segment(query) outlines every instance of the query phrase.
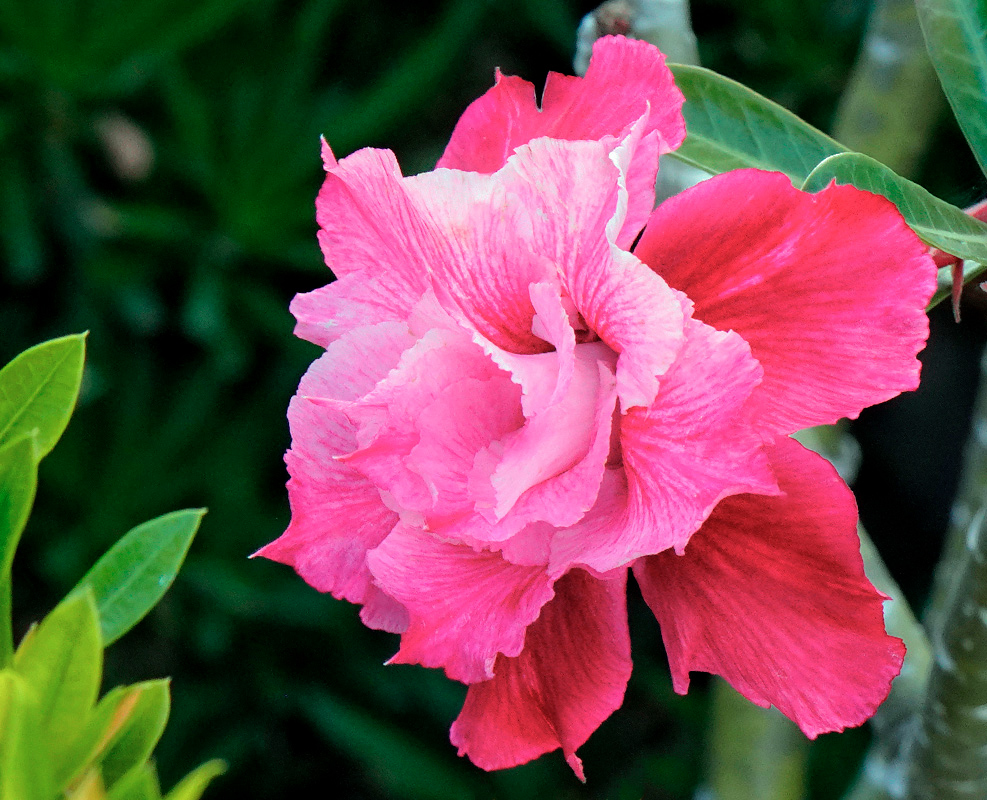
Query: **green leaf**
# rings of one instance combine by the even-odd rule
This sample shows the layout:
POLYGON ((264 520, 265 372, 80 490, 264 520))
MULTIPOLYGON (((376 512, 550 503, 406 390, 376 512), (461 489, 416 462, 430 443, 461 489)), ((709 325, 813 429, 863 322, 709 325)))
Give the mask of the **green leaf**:
MULTIPOLYGON (((802 188, 811 192, 819 191, 834 180, 839 184, 849 184, 861 189, 882 195, 895 204, 909 225, 925 242, 946 252, 976 263, 976 268, 971 265, 964 279, 971 280, 982 271, 980 265, 987 264, 987 224, 967 214, 960 209, 936 197, 920 186, 898 175, 882 164, 862 154, 847 153, 832 156, 823 161, 807 178, 802 188)), ((930 308, 949 295, 949 281, 939 287, 930 304, 930 308)))
POLYGON ((65 598, 23 641, 13 658, 13 668, 37 694, 39 705, 39 724, 53 762, 58 763, 69 749, 72 742, 83 730, 93 709, 101 682, 102 652, 96 607, 91 593, 85 592, 65 598))
POLYGON ((85 351, 85 334, 78 334, 48 341, 24 351, 0 370, 0 445, 37 428, 39 460, 54 447, 67 425, 77 399, 81 382, 85 351))
POLYGON ((672 153, 674 157, 714 174, 740 168, 756 168, 783 172, 797 184, 801 183, 821 160, 836 153, 846 152, 846 148, 781 106, 734 81, 700 66, 670 64, 678 87, 686 97, 683 112, 686 122, 687 138, 680 148, 672 153))
POLYGON ((88 588, 92 590, 98 607, 104 646, 108 646, 138 623, 155 605, 171 585, 183 562, 206 509, 187 509, 163 515, 133 528, 104 554, 71 592, 76 593, 88 588))
POLYGON ((48 750, 43 744, 49 740, 42 737, 40 726, 40 710, 36 694, 20 675, 8 669, 0 671, 0 799, 5 800, 50 800, 52 783, 49 769, 48 750))
POLYGON ((74 741, 60 762, 55 765, 54 774, 56 790, 61 791, 73 784, 95 765, 99 764, 112 745, 118 742, 139 711, 140 699, 146 691, 158 691, 157 686, 163 681, 150 681, 129 686, 116 687, 100 700, 85 729, 74 741))
POLYGON ((33 432, 0 448, 0 580, 8 579, 16 548, 31 511, 37 484, 36 436, 33 432))
POLYGON ((165 800, 199 800, 211 781, 226 771, 226 765, 222 760, 215 759, 201 765, 186 776, 165 796, 165 800))
POLYGON ((152 764, 143 763, 132 769, 118 781, 106 795, 106 800, 160 800, 160 790, 156 773, 152 764))
POLYGON ((0 449, 0 668, 9 664, 13 650, 11 610, 11 567, 18 543, 31 511, 37 485, 36 434, 34 430, 28 435, 17 439, 0 449))
POLYGON ((145 682, 134 708, 100 759, 104 781, 108 789, 129 772, 147 761, 164 730, 170 711, 169 681, 165 680, 145 682))
POLYGON ((956 118, 982 170, 987 174, 987 59, 987 11, 982 0, 917 0, 916 4, 919 20, 930 56, 956 118))

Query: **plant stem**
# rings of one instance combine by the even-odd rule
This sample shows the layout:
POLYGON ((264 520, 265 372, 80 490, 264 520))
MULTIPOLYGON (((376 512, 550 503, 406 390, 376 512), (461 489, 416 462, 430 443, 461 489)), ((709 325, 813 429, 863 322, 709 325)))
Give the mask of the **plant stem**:
POLYGON ((834 123, 833 136, 849 148, 870 155, 905 176, 913 175, 942 108, 944 98, 934 69, 926 51, 913 0, 876 0, 861 50, 841 99, 834 123))

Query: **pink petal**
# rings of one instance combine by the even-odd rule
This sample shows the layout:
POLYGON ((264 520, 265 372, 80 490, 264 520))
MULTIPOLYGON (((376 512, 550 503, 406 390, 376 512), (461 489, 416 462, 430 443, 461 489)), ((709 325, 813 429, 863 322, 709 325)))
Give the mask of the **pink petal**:
POLYGON ((409 609, 410 623, 402 636, 400 650, 388 663, 418 663, 428 667, 443 667, 450 678, 469 684, 493 678, 496 655, 518 656, 524 646, 525 630, 538 616, 543 605, 555 595, 543 568, 519 566, 508 563, 497 553, 475 551, 467 546, 443 542, 420 530, 400 525, 368 557, 370 568, 379 586, 409 609))
POLYGON ((292 436, 292 447, 285 456, 291 478, 287 483, 293 518, 283 536, 259 550, 257 554, 291 566, 314 588, 351 602, 365 604, 365 620, 369 625, 399 632, 408 622, 403 608, 373 585, 365 561, 366 552, 384 539, 397 521, 397 515, 385 507, 375 486, 335 457, 354 449, 356 433, 351 422, 335 408, 309 399, 306 395, 351 399, 369 390, 399 360, 402 351, 411 341, 406 328, 399 323, 387 323, 353 332, 335 342, 309 369, 289 407, 288 415, 292 436))
POLYGON ((772 704, 797 723, 809 737, 863 723, 882 702, 901 666, 905 648, 900 640, 885 634, 881 594, 865 579, 856 530, 856 510, 853 496, 828 462, 785 437, 770 449, 773 463, 784 497, 736 496, 723 501, 680 557, 667 552, 638 561, 633 567, 643 594, 660 623, 677 693, 686 693, 691 669, 720 674, 752 702, 764 707, 772 704))
POLYGON ((502 173, 513 194, 532 212, 531 248, 549 258, 562 278, 563 287, 588 328, 618 354, 617 387, 623 410, 638 405, 649 405, 657 392, 658 378, 672 362, 682 344, 684 312, 680 298, 637 258, 615 246, 612 239, 622 226, 627 203, 621 187, 620 148, 613 152, 614 164, 602 143, 539 140, 518 150, 502 173))
POLYGON ((929 329, 924 309, 935 288, 935 269, 925 247, 887 199, 848 187, 831 186, 816 195, 799 192, 780 174, 741 169, 712 178, 659 205, 634 253, 694 301, 696 317, 722 330, 735 330, 749 342, 766 375, 754 401, 760 426, 769 433, 789 433, 807 426, 833 422, 843 416, 856 417, 861 409, 917 387, 920 366, 915 356, 923 348, 929 329))
POLYGON ((540 110, 536 103, 533 85, 519 78, 504 76, 497 72, 495 86, 468 107, 456 127, 438 166, 487 173, 496 172, 518 147, 536 138, 545 136, 567 140, 598 140, 608 135, 619 136, 631 124, 650 111, 648 133, 655 130, 661 137, 661 153, 677 148, 686 133, 680 110, 683 100, 659 50, 646 43, 619 37, 603 37, 594 44, 593 53, 585 79, 549 73, 540 110))
POLYGON ((555 583, 555 598, 543 608, 539 619, 528 629, 523 651, 515 658, 498 658, 494 667, 495 678, 470 686, 464 707, 451 729, 451 742, 476 765, 489 771, 519 765, 560 747, 576 775, 584 781, 582 764, 575 752, 613 711, 620 707, 631 671, 630 647, 625 604, 626 571, 621 571, 608 580, 597 579, 576 569, 555 583))
POLYGON ((557 574, 573 564, 581 564, 603 573, 639 557, 672 548, 680 550, 724 497, 745 492, 776 493, 776 485, 762 447, 762 439, 751 424, 745 406, 762 373, 745 342, 736 333, 723 333, 692 319, 686 324, 686 343, 678 359, 665 375, 652 407, 632 410, 620 418, 620 438, 624 472, 612 471, 604 480, 597 504, 581 522, 557 534, 552 544, 551 574, 557 574))
POLYGON ((439 497, 438 486, 449 469, 456 473, 458 461, 449 464, 444 461, 457 447, 470 466, 477 450, 463 451, 479 435, 477 449, 486 446, 493 437, 503 436, 506 430, 502 424, 505 412, 516 427, 521 423, 518 387, 475 345, 460 331, 433 329, 404 353, 397 367, 369 393, 343 410, 359 426, 358 449, 346 455, 343 461, 368 477, 376 486, 389 492, 403 508, 423 513, 430 511, 435 501, 450 502, 451 498, 439 497), (408 459, 423 438, 440 448, 443 456, 430 459, 426 451, 420 450, 412 462, 408 459), (461 402, 458 407, 443 398, 451 387, 468 383, 468 389, 454 394, 461 402), (473 403, 487 406, 479 417, 472 414, 465 402, 471 391, 473 403), (441 399, 441 409, 438 420, 427 409, 441 399))

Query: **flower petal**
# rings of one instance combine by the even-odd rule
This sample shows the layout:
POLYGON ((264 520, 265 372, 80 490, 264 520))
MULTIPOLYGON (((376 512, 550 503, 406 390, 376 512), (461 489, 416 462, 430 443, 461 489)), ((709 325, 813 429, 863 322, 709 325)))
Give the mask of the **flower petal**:
POLYGON ((368 555, 368 563, 378 585, 408 609, 410 622, 402 637, 399 652, 387 663, 417 663, 427 667, 444 668, 450 678, 466 683, 485 681, 493 677, 495 661, 499 652, 511 657, 520 653, 524 645, 526 628, 537 618, 543 605, 555 595, 543 568, 512 565, 496 553, 475 551, 468 546, 443 542, 422 530, 399 524, 382 544, 368 555))
POLYGON ((604 581, 579 570, 574 570, 555 583, 555 598, 543 608, 537 621, 528 629, 523 651, 515 658, 497 658, 493 679, 470 686, 464 707, 451 729, 451 742, 476 765, 487 770, 513 767, 561 747, 566 759, 578 777, 584 781, 582 764, 575 752, 613 711, 620 707, 631 671, 630 646, 625 602, 626 570, 604 581))
POLYGON ((620 440, 624 471, 609 470, 595 507, 576 525, 558 532, 552 543, 551 574, 555 575, 576 563, 603 572, 621 566, 640 556, 657 553, 670 548, 681 550, 723 497, 743 492, 776 493, 777 488, 762 447, 762 441, 745 412, 745 405, 761 377, 761 369, 738 334, 721 332, 692 319, 686 324, 686 343, 677 360, 664 376, 652 407, 632 410, 620 418, 620 440))
POLYGON ((355 448, 356 434, 353 424, 335 407, 313 401, 307 395, 349 400, 367 391, 399 360, 402 350, 412 342, 405 326, 399 323, 388 323, 355 331, 333 343, 324 355, 310 367, 289 407, 288 415, 292 436, 292 447, 285 456, 289 472, 288 492, 292 511, 291 524, 282 536, 255 554, 292 566, 312 587, 350 602, 365 604, 365 622, 369 625, 397 632, 407 624, 407 615, 402 608, 373 585, 365 561, 366 551, 378 545, 395 525, 398 516, 384 505, 376 487, 359 473, 335 458, 355 448))
POLYGON ((619 37, 603 37, 594 44, 593 53, 585 78, 549 73, 540 110, 536 103, 533 84, 516 77, 504 76, 497 72, 495 86, 470 105, 459 120, 438 166, 487 173, 495 172, 504 164, 516 148, 536 138, 546 136, 566 140, 598 140, 608 135, 619 136, 635 121, 650 111, 648 132, 657 131, 662 141, 661 153, 677 148, 686 135, 681 112, 682 98, 660 51, 648 43, 619 37))
POLYGON ((790 433, 807 426, 830 423, 843 416, 856 417, 861 409, 917 387, 920 365, 915 357, 925 344, 929 325, 923 309, 935 289, 935 268, 926 248, 887 199, 848 187, 832 186, 813 196, 795 189, 783 174, 743 169, 714 177, 662 203, 653 215, 634 253, 695 302, 694 316, 722 330, 735 330, 748 341, 766 376, 755 398, 760 428, 770 433, 790 433))
POLYGON ((856 510, 853 496, 828 462, 785 437, 771 448, 773 466, 785 495, 781 497, 742 495, 725 499, 680 556, 669 552, 642 559, 633 568, 645 598, 660 623, 677 693, 688 690, 690 669, 721 674, 742 694, 759 706, 775 705, 810 737, 863 723, 884 699, 903 662, 904 644, 885 633, 881 595, 865 578, 856 530, 856 510))

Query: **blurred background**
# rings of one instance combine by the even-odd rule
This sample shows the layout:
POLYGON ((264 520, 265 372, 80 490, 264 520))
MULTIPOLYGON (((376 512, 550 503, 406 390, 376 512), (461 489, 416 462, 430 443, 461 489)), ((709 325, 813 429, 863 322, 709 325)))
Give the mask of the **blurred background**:
MULTIPOLYGON (((247 557, 282 532, 289 520, 282 455, 289 443, 284 411, 301 375, 318 350, 292 337, 288 300, 331 279, 316 245, 313 201, 322 179, 318 136, 324 133, 339 156, 366 145, 394 148, 406 174, 432 168, 464 106, 491 85, 495 66, 542 86, 547 70, 570 72, 577 22, 597 4, 572 0, 430 0, 408 4, 372 0, 0 0, 0 362, 42 339, 89 329, 89 354, 81 404, 63 441, 43 464, 37 505, 15 565, 14 606, 20 632, 50 608, 106 547, 132 526, 159 513, 191 505, 210 508, 186 566, 159 609, 108 652, 107 686, 170 674, 173 679, 173 715, 157 755, 164 787, 208 757, 227 759, 231 770, 206 793, 208 798, 689 798, 701 779, 709 712, 708 683, 697 679, 688 698, 673 694, 657 625, 632 588, 631 615, 635 670, 625 704, 581 750, 590 783, 580 786, 557 753, 515 770, 488 776, 458 757, 446 738, 465 691, 435 671, 382 664, 397 648, 394 637, 362 628, 355 607, 318 594, 283 566, 247 557)), ((865 448, 860 485, 863 516, 913 602, 921 602, 946 522, 984 338, 983 308, 969 303, 960 327, 940 313, 924 391, 865 417, 855 429, 865 448)), ((868 0, 692 0, 701 61, 782 103, 821 128, 830 130, 872 9, 868 0)), ((941 197, 964 206, 984 195, 982 179, 947 113, 937 115, 911 172, 941 197)), ((862 730, 820 738, 810 752, 811 798, 836 798, 852 778, 869 734, 862 730)))

